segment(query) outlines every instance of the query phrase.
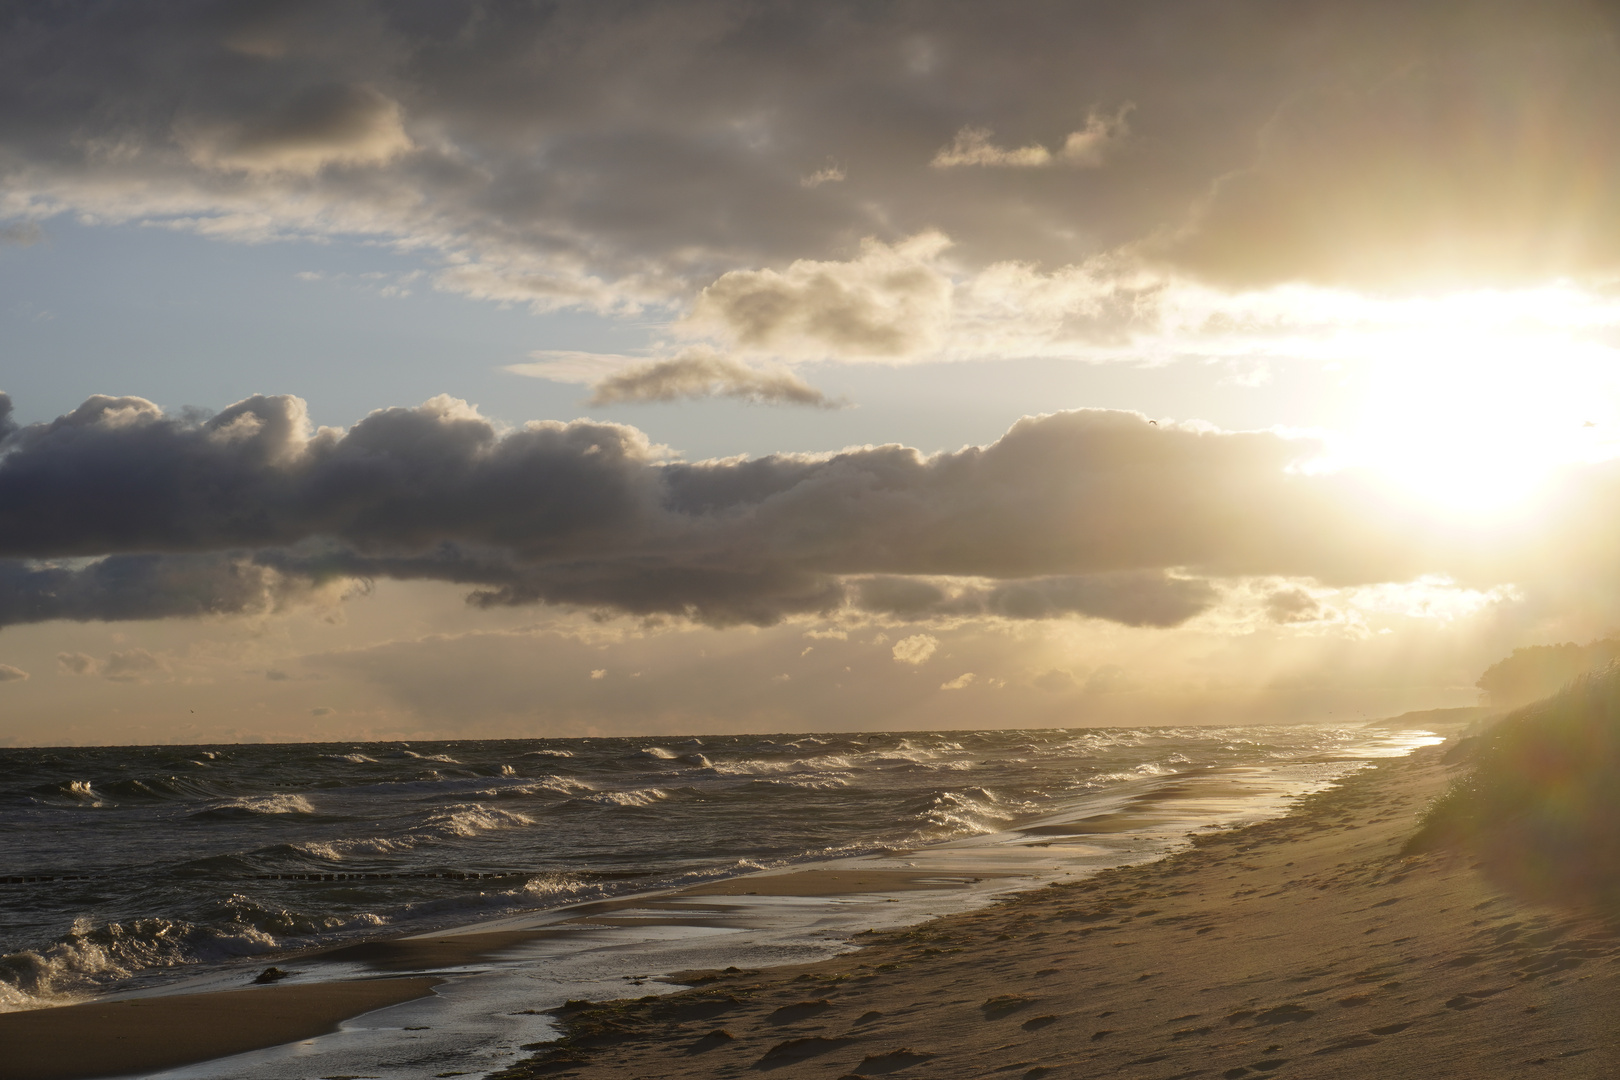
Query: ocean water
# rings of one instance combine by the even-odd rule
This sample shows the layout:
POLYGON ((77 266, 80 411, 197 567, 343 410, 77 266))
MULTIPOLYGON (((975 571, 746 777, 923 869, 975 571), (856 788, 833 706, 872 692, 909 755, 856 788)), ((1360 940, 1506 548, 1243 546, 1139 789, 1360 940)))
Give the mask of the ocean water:
POLYGON ((1402 752, 1428 739, 1426 733, 1378 728, 1265 727, 1111 730, 1107 729, 689 738, 503 740, 420 743, 187 746, 0 750, 0 1010, 37 1008, 110 992, 149 991, 212 971, 244 968, 295 950, 362 938, 423 932, 816 860, 903 851, 991 836, 1189 776, 1293 772, 1295 793, 1339 776, 1358 761, 1402 752))

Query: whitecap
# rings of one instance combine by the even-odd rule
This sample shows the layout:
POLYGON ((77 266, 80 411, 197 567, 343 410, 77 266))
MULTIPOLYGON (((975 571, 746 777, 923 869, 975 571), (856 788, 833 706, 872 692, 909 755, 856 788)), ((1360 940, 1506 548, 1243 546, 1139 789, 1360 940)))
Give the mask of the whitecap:
POLYGON ((460 761, 446 754, 425 755, 406 750, 403 754, 414 759, 425 761, 429 761, 452 764, 461 764, 460 761))
POLYGON ((546 791, 562 794, 573 794, 597 790, 592 784, 568 777, 550 775, 518 787, 512 790, 526 794, 541 791, 546 791))
POLYGON ((668 792, 658 788, 645 788, 632 790, 600 792, 584 798, 585 801, 606 805, 613 805, 623 807, 644 807, 652 805, 658 801, 668 798, 668 792))
POLYGON ((471 837, 484 832, 535 824, 534 819, 516 812, 473 804, 456 804, 434 812, 427 818, 427 827, 441 834, 462 837, 471 837))
POLYGON ((290 845, 294 850, 310 856, 332 862, 340 861, 351 855, 367 855, 390 854, 411 850, 418 845, 418 839, 412 836, 392 837, 373 837, 301 842, 290 845))
POLYGON ((235 813, 265 815, 298 814, 311 814, 316 812, 314 807, 304 796, 293 794, 273 793, 265 795, 244 796, 214 804, 198 812, 205 814, 235 813))

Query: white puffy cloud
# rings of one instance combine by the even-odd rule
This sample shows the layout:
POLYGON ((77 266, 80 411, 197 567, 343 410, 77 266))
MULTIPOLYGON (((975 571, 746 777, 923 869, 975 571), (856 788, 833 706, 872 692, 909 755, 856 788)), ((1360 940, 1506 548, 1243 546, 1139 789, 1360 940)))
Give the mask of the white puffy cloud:
POLYGON ((917 666, 927 662, 937 650, 940 643, 938 638, 928 634, 919 634, 906 637, 896 642, 891 651, 896 662, 917 666))
POLYGON ((30 678, 29 673, 12 665, 0 664, 0 682, 24 681, 30 678))
POLYGON ((901 359, 919 356, 939 346, 950 311, 953 285, 936 263, 950 242, 943 234, 928 231, 893 246, 870 239, 863 242, 860 258, 844 262, 797 260, 783 270, 738 270, 727 273, 700 292, 688 323, 692 328, 715 331, 742 347, 795 357, 832 356, 901 359))

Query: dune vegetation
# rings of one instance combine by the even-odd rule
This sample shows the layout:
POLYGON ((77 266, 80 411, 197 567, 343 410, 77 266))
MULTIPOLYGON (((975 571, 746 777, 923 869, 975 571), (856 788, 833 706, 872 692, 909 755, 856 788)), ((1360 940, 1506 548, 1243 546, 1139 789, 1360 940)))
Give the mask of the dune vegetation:
POLYGON ((1557 693, 1513 711, 1456 747, 1452 757, 1467 768, 1429 808, 1407 849, 1413 853, 1445 847, 1462 847, 1478 854, 1493 877, 1539 894, 1581 892, 1620 897, 1620 662, 1596 671, 1578 676, 1557 693))

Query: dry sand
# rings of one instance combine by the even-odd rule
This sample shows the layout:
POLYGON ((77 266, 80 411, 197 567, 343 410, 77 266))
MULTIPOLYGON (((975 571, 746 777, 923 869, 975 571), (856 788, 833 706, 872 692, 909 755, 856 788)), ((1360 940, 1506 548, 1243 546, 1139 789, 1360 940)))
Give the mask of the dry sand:
POLYGON ((150 997, 0 1014, 0 1078, 7 1080, 83 1080, 170 1068, 305 1039, 335 1031, 342 1020, 425 995, 442 979, 419 977, 292 985, 276 985, 210 993, 150 997))
POLYGON ((682 994, 565 1009, 568 1037, 498 1077, 660 1078, 749 1076, 814 1077, 1195 1077, 1606 1077, 1620 1074, 1620 941, 1610 920, 1577 904, 1548 904, 1510 895, 1466 856, 1444 852, 1402 857, 1417 815, 1453 774, 1439 747, 1365 771, 1279 820, 1216 836, 1168 860, 1017 895, 991 909, 938 919, 905 931, 862 936, 863 950, 811 966, 687 975, 697 988, 682 994))

